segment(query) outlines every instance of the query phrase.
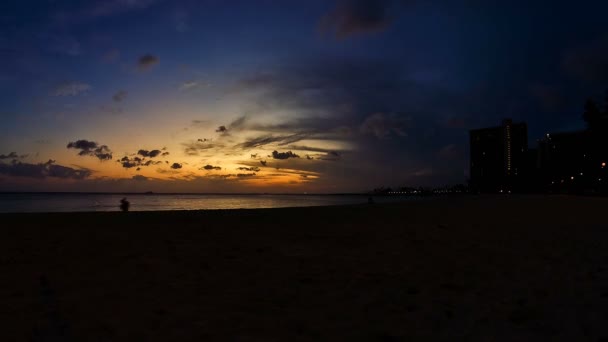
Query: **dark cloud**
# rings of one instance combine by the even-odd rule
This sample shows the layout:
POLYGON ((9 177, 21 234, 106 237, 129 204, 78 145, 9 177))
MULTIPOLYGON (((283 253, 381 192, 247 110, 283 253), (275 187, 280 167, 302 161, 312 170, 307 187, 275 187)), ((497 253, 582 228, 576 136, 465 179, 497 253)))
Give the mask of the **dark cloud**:
POLYGON ((182 168, 182 164, 178 163, 173 163, 171 166, 172 169, 180 169, 182 168))
POLYGON ((139 168, 140 164, 141 166, 142 159, 138 157, 131 159, 129 157, 125 156, 119 160, 116 161, 120 163, 121 163, 122 167, 127 169, 137 167, 139 168))
POLYGON ((136 175, 132 177, 133 180, 138 181, 147 181, 148 179, 149 178, 141 175, 136 175))
POLYGON ((150 54, 146 54, 146 55, 141 56, 138 60, 137 66, 140 71, 147 71, 151 69, 159 63, 159 58, 155 56, 150 54))
POLYGON ((170 154, 169 152, 162 152, 161 156, 166 156, 170 154))
POLYGON ((219 166, 215 166, 208 164, 204 166, 199 169, 210 170, 219 170, 223 169, 219 166))
POLYGON ((140 165, 144 166, 157 165, 164 163, 162 161, 158 161, 148 160, 140 165))
POLYGON ((85 140, 76 140, 78 141, 68 143, 67 146, 68 149, 76 149, 81 151, 77 155, 84 156, 93 156, 97 158, 101 161, 110 160, 112 159, 112 152, 107 145, 99 145, 97 142, 85 140))
POLYGON ((35 164, 18 162, 15 159, 11 164, 0 163, 0 174, 11 176, 20 177, 36 178, 43 179, 49 177, 67 179, 84 179, 91 176, 92 172, 91 170, 84 168, 77 169, 56 164, 54 160, 50 160, 45 163, 39 163, 35 164))
POLYGON ((307 138, 311 135, 299 133, 295 133, 297 134, 274 136, 276 135, 265 135, 258 137, 249 139, 244 142, 234 146, 238 148, 248 149, 262 146, 275 143, 280 146, 290 144, 307 138))
POLYGON ((203 128, 208 126, 211 123, 207 120, 192 120, 191 125, 191 126, 195 127, 199 127, 203 128))
POLYGON ((345 0, 339 2, 337 7, 322 18, 319 27, 322 32, 332 34, 341 39, 357 34, 381 31, 387 28, 391 20, 388 13, 390 5, 392 1, 386 0, 345 0))
POLYGON ((228 127, 229 130, 239 130, 245 127, 245 125, 248 120, 249 119, 245 116, 241 116, 230 123, 228 127))
POLYGON ((184 146, 184 154, 191 156, 198 156, 201 151, 209 150, 221 147, 223 147, 223 145, 217 143, 213 143, 209 140, 205 141, 194 141, 182 143, 182 146, 184 146))
POLYGON ((289 148, 295 150, 306 151, 315 152, 319 152, 332 154, 339 155, 339 152, 335 151, 336 150, 323 148, 309 146, 299 145, 290 145, 289 148))
POLYGON ((238 167, 237 170, 243 171, 247 171, 258 172, 260 171, 260 168, 258 167, 238 167))
POLYGON ((153 158, 159 156, 157 155, 161 155, 162 151, 157 149, 155 150, 147 151, 149 150, 140 149, 137 154, 142 156, 145 157, 153 158))
POLYGON ((268 165, 267 164, 267 161, 265 160, 260 160, 260 164, 264 166, 268 165))
POLYGON ((235 175, 237 176, 235 177, 242 178, 246 178, 256 176, 256 173, 240 173, 235 175))
POLYGON ((116 102, 121 102, 127 98, 128 92, 124 90, 120 90, 112 96, 113 101, 116 102))
POLYGON ((3 155, 5 154, 0 155, 0 160, 5 159, 18 159, 19 157, 16 152, 11 152, 7 155, 3 155))
MULTIPOLYGON (((131 158, 127 156, 125 156, 116 162, 121 163, 122 167, 127 169, 137 167, 138 172, 142 166, 143 167, 154 165, 158 165, 163 163, 163 161, 146 160, 145 157, 149 157, 150 153, 144 150, 139 150, 138 155, 144 156, 141 158, 136 156, 131 158), (145 152, 147 153, 140 153, 145 152)), ((159 150, 154 150, 157 151, 159 150)))
POLYGON ((215 131, 218 133, 227 133, 228 130, 225 125, 224 127, 223 125, 221 126, 219 126, 215 131))
POLYGON ((272 155, 273 159, 284 159, 295 158, 299 158, 299 156, 291 151, 285 152, 279 152, 275 150, 275 151, 272 152, 272 155))
POLYGON ((318 159, 326 161, 337 161, 341 159, 341 155, 338 152, 334 151, 329 151, 331 152, 327 152, 325 155, 321 155, 318 159))

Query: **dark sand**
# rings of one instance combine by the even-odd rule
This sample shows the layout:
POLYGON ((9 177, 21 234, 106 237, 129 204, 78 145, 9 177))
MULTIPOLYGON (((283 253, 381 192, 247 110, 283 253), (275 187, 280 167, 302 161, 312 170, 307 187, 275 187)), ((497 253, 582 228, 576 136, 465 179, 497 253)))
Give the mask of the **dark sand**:
POLYGON ((0 215, 0 341, 409 341, 413 340, 474 341, 605 341, 608 337, 608 199, 575 197, 465 197, 415 201, 402 204, 230 211, 97 213, 0 215))

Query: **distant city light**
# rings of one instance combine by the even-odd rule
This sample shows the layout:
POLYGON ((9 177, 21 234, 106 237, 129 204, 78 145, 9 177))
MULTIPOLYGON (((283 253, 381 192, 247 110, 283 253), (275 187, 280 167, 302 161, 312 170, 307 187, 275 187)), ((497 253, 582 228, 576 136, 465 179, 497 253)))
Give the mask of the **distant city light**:
POLYGON ((606 165, 606 163, 604 162, 603 163, 602 161, 601 166, 603 169, 606 165))
POLYGON ((574 180, 574 176, 571 176, 570 179, 573 180, 574 180))
POLYGON ((580 175, 583 176, 583 173, 581 171, 580 175))

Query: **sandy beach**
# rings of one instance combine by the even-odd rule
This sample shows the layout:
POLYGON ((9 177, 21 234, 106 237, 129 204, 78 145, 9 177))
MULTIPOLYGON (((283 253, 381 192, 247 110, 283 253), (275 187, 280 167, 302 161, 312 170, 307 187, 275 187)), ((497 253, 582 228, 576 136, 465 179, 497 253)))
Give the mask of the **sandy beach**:
POLYGON ((0 214, 0 341, 410 341, 414 340, 473 341, 608 341, 608 198, 549 196, 471 197, 427 199, 396 204, 303 208, 169 212, 14 214, 0 214))

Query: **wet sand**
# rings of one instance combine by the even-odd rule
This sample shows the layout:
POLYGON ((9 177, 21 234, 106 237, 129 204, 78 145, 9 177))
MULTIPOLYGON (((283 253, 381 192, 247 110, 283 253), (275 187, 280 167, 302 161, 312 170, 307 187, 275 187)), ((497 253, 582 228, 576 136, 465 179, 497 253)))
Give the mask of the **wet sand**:
POLYGON ((608 199, 558 196, 470 197, 413 201, 399 204, 254 210, 169 212, 18 214, 0 214, 0 341, 409 341, 413 340, 474 341, 599 341, 608 340, 608 199))

